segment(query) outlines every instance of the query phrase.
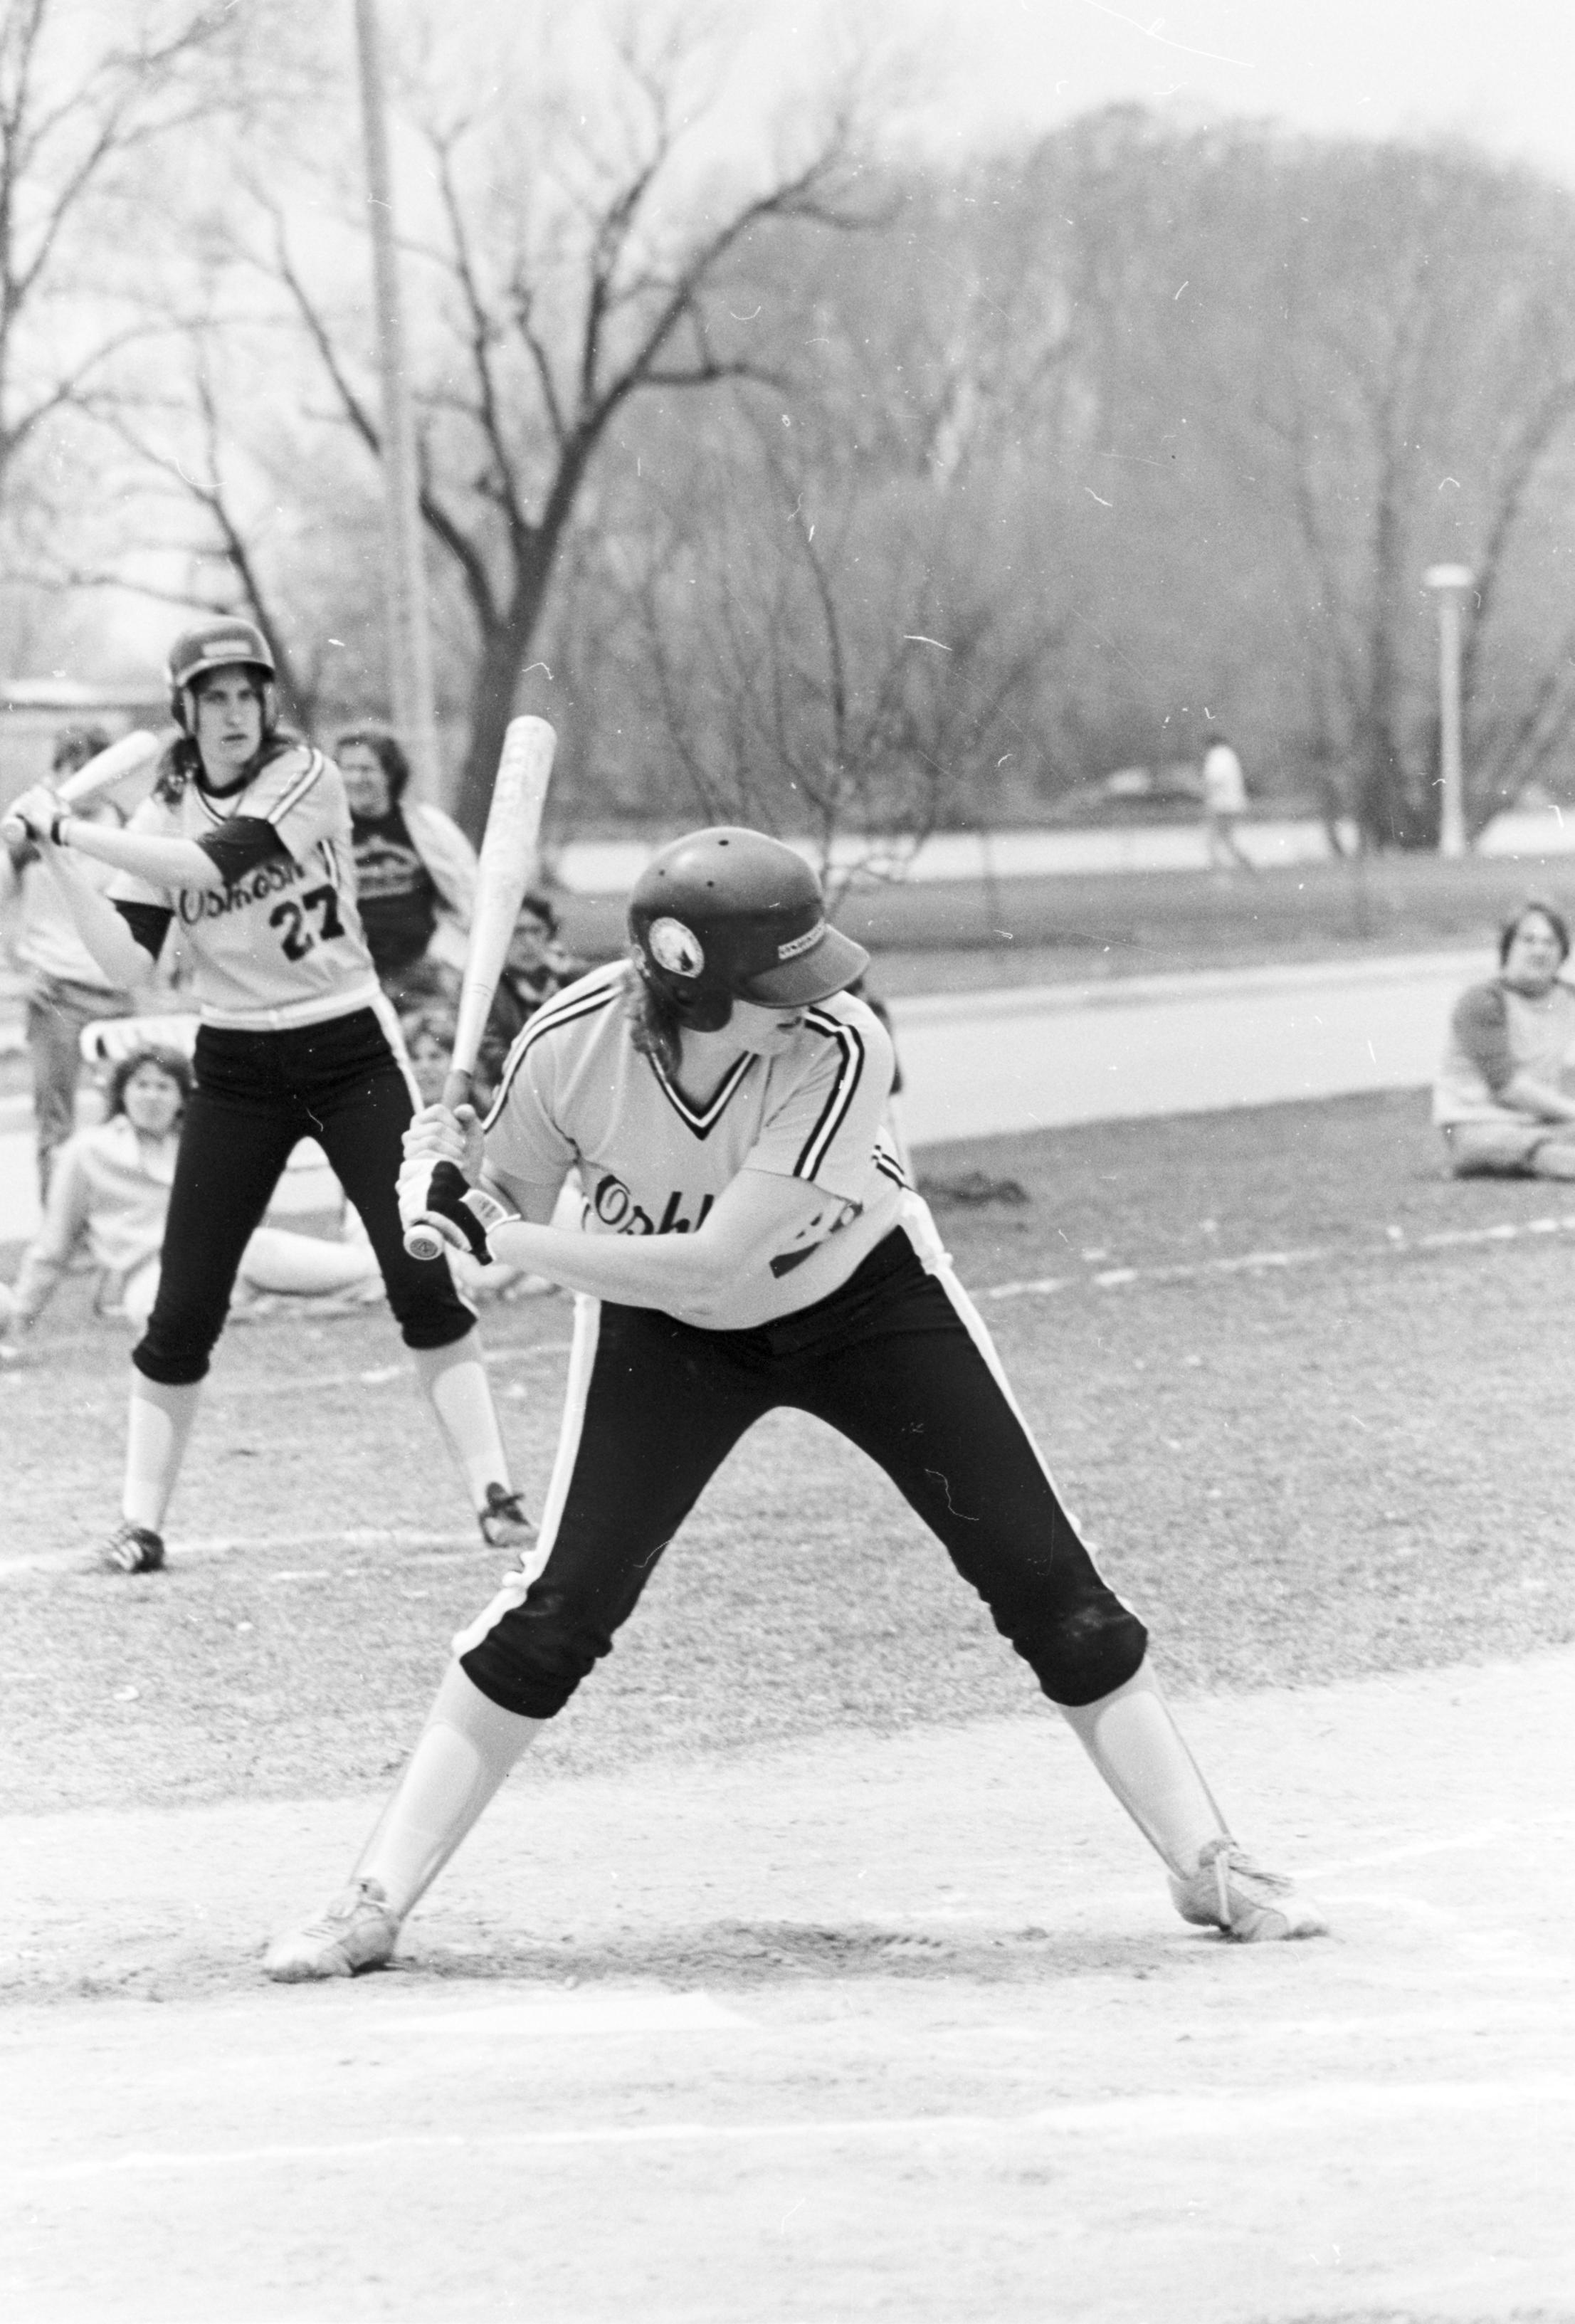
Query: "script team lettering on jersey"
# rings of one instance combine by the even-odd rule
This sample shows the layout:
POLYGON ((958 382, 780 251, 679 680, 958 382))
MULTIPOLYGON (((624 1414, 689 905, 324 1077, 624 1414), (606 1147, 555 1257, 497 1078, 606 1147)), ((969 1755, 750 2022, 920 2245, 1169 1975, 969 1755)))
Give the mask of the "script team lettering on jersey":
POLYGON ((205 1023, 239 1028, 302 1025, 381 1002, 379 988, 361 925, 355 894, 349 813, 338 769, 320 751, 301 744, 284 751, 240 788, 217 796, 193 778, 172 800, 155 793, 137 807, 129 828, 151 835, 201 840, 235 818, 268 821, 278 834, 281 851, 221 888, 185 887, 165 890, 131 873, 119 874, 109 892, 114 899, 165 906, 173 912, 205 1023))
POLYGON ((677 1317, 714 1329, 743 1329, 807 1305, 839 1286, 915 1202, 884 1123, 894 1064, 889 1036, 864 1003, 842 993, 808 1009, 787 1049, 736 1058, 704 1100, 686 1093, 634 1038, 635 970, 622 961, 591 972, 542 1007, 512 1046, 485 1130, 485 1172, 507 1200, 511 1181, 531 1187, 557 1183, 573 1167, 584 1191, 584 1231, 639 1236, 697 1231, 734 1179, 746 1170, 794 1178, 823 1193, 825 1200, 702 1314, 674 1307, 677 1317))

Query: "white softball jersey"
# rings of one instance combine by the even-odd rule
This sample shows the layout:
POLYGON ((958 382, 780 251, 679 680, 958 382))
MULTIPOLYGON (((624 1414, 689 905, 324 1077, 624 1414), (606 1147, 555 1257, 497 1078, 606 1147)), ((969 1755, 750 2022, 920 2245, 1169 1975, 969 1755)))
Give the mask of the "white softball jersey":
POLYGON ((635 1047, 631 1010, 635 969, 620 961, 576 981, 539 1010, 512 1046, 485 1130, 486 1174, 506 1200, 511 1185, 554 1184, 576 1167, 583 1190, 585 1231, 637 1235, 694 1231, 741 1169, 795 1177, 824 1194, 824 1205, 755 1272, 739 1279, 723 1303, 700 1314, 670 1307, 677 1319, 713 1331, 746 1329, 807 1307, 838 1288, 916 1202, 883 1125, 894 1065, 890 1038, 869 1008, 844 993, 810 1007, 789 1047, 769 1057, 743 1056, 702 1102, 679 1088, 656 1060, 635 1047))
POLYGON ((378 1003, 379 990, 355 901, 349 813, 339 770, 321 751, 302 744, 272 761, 244 786, 216 797, 193 777, 172 804, 154 794, 137 807, 128 828, 140 835, 204 840, 234 817, 257 818, 272 824, 287 853, 272 856, 221 890, 165 889, 130 872, 119 873, 107 891, 112 901, 153 905, 173 910, 183 957, 189 966, 203 1022, 234 1029, 280 1030, 309 1024, 378 1003))

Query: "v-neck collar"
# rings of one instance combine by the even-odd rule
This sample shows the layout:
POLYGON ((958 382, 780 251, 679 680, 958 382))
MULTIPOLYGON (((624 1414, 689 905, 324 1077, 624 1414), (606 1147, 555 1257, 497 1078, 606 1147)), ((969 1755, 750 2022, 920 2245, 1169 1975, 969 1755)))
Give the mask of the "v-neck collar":
POLYGON ((649 1059, 659 1086, 675 1112, 697 1139, 705 1140, 720 1120, 732 1096, 756 1060, 754 1052, 744 1052, 724 1075, 705 1107, 694 1107, 655 1056, 649 1059))

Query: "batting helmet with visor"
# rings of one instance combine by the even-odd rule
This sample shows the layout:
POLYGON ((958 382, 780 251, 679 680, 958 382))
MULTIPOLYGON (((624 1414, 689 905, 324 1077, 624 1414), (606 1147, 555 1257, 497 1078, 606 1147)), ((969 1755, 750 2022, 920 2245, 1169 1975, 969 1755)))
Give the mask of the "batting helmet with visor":
POLYGON ((225 616, 197 626, 180 635, 170 651, 167 670, 171 715, 183 733, 189 734, 196 729, 195 684, 203 675, 221 668, 239 666, 254 671, 260 679, 264 735, 271 733, 277 719, 274 659, 261 629, 244 618, 225 616))
POLYGON ((637 881, 629 905, 629 930, 641 975, 672 1002, 684 1024, 699 1032, 724 1028, 735 1000, 785 1010, 830 998, 864 973, 870 959, 863 948, 827 924, 819 884, 807 863, 789 846, 751 829, 723 826, 692 833, 660 850, 637 881))

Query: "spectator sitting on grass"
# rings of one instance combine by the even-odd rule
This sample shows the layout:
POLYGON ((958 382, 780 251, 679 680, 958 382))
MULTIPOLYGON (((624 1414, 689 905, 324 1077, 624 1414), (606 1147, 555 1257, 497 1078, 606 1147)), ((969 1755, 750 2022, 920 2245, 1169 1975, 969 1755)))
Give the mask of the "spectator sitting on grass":
POLYGON ((1442 1130, 1453 1176, 1510 1176, 1575 1180, 1575 988, 1559 975, 1571 946, 1566 921, 1552 906, 1527 902, 1504 927, 1499 936, 1499 974, 1464 991, 1453 1010, 1446 1051, 1433 1090, 1433 1120, 1442 1130))
MULTIPOLYGON (((413 1077, 423 1106, 442 1103, 456 1026, 453 1011, 438 1003, 410 1011, 401 1019, 401 1028, 413 1077)), ((540 1276, 532 1276, 500 1262, 484 1267, 468 1253, 456 1251, 448 1254, 451 1273, 463 1296, 474 1304, 493 1298, 510 1299, 555 1293, 557 1286, 540 1276)))
MULTIPOLYGON (((180 1051, 149 1046, 133 1049, 115 1065, 107 1088, 108 1118, 70 1138, 58 1154, 42 1225, 25 1252, 14 1287, 0 1286, 0 1346, 28 1330, 49 1302, 79 1243, 102 1271, 98 1311, 124 1315, 143 1328, 155 1299, 181 1118, 192 1090, 191 1066, 180 1051)), ((370 1245, 351 1245, 264 1226, 252 1234, 240 1266, 243 1294, 352 1295, 357 1301, 382 1297, 382 1279, 370 1245)))

